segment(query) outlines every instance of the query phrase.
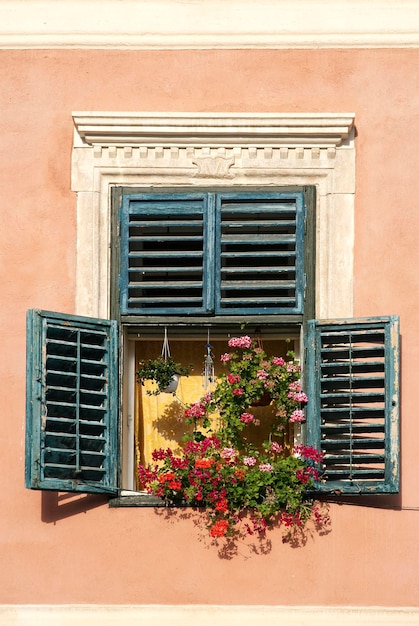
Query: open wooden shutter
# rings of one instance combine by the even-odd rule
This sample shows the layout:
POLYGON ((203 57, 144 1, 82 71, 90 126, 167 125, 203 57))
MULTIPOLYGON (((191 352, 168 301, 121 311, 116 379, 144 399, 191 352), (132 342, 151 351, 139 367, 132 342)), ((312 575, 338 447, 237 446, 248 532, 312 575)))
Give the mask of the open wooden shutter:
POLYGON ((397 317, 351 320, 321 321, 308 321, 307 345, 307 387, 309 398, 307 409, 307 443, 324 452, 323 480, 316 486, 319 490, 349 493, 396 493, 399 489, 399 321, 397 317))
POLYGON ((27 417, 26 440, 26 486, 30 488, 86 492, 115 493, 118 473, 118 359, 117 326, 115 321, 97 320, 36 310, 30 310, 27 315, 27 417))
POLYGON ((303 313, 304 287, 304 220, 305 214, 304 197, 302 193, 221 193, 217 198, 216 257, 217 261, 216 274, 216 312, 222 314, 299 314, 303 313))
POLYGON ((213 210, 208 201, 208 194, 189 193, 191 194, 135 194, 123 196, 121 212, 121 274, 120 279, 121 315, 129 315, 204 313, 208 311, 212 297, 212 285, 209 270, 213 261, 213 242, 210 241, 213 228, 207 226, 211 223, 213 210))

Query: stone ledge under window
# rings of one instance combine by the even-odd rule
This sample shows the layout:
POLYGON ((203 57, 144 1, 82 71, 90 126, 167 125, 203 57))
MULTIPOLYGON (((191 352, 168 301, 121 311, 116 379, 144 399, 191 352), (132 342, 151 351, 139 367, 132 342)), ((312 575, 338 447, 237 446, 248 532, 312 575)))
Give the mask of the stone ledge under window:
POLYGON ((130 495, 122 495, 118 497, 112 498, 109 501, 109 507, 113 508, 126 507, 150 507, 157 508, 185 507, 190 506, 186 501, 180 501, 175 504, 169 504, 157 496, 145 493, 137 493, 130 495))

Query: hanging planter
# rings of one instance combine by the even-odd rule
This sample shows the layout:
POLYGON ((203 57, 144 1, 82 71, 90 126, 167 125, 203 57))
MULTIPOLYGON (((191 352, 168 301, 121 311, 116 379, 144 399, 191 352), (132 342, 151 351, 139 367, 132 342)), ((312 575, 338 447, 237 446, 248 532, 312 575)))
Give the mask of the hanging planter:
POLYGON ((151 380, 156 383, 156 388, 152 390, 147 390, 147 395, 158 395, 161 393, 175 393, 179 382, 179 376, 188 376, 192 369, 192 365, 185 366, 174 361, 171 356, 167 333, 167 329, 165 329, 165 335, 161 355, 155 359, 150 359, 139 363, 136 375, 138 380, 144 387, 144 381, 151 380))
POLYGON ((173 375, 170 382, 165 388, 160 391, 163 393, 175 393, 177 389, 179 382, 179 377, 177 374, 173 375))

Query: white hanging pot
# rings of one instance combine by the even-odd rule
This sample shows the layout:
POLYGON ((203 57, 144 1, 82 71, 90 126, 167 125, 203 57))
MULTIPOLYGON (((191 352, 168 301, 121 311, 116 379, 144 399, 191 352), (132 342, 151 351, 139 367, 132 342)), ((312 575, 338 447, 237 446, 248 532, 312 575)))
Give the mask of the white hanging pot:
POLYGON ((177 374, 173 375, 172 379, 168 386, 161 390, 162 393, 174 393, 177 389, 179 381, 179 377, 177 374))

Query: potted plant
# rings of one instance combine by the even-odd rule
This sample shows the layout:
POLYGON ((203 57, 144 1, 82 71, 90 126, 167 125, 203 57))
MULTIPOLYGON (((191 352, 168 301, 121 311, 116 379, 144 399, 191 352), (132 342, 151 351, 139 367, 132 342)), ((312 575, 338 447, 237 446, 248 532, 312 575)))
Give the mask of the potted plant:
POLYGON ((181 500, 192 506, 202 508, 211 537, 237 537, 243 533, 262 533, 275 522, 285 528, 285 537, 291 539, 294 532, 301 533, 310 520, 319 531, 329 524, 327 508, 313 500, 310 493, 322 472, 322 454, 309 446, 290 444, 285 435, 290 424, 304 421, 304 407, 308 401, 300 383, 300 367, 290 351, 286 358, 267 355, 259 343, 247 336, 231 338, 228 343, 229 351, 220 356, 227 370, 218 376, 215 389, 185 409, 185 425, 194 428, 179 455, 169 449, 154 450, 151 465, 139 467, 140 482, 147 491, 164 499, 169 505, 181 500), (260 445, 254 445, 248 429, 258 429, 260 421, 251 406, 269 392, 271 406, 268 438, 260 445), (219 427, 214 429, 214 415, 219 427))
POLYGON ((188 376, 192 369, 192 365, 184 366, 182 364, 175 362, 171 356, 167 328, 165 328, 161 355, 155 359, 150 359, 139 362, 136 374, 138 380, 144 387, 144 380, 151 380, 156 382, 156 388, 152 390, 147 390, 147 395, 158 395, 161 393, 175 393, 178 385, 179 376, 188 376))
POLYGON ((163 392, 166 393, 174 393, 177 388, 179 376, 188 376, 192 369, 192 365, 186 366, 176 362, 169 356, 160 355, 157 359, 150 359, 140 362, 136 373, 137 379, 143 386, 145 380, 153 380, 156 384, 156 388, 152 390, 147 390, 147 395, 158 395, 163 392))

